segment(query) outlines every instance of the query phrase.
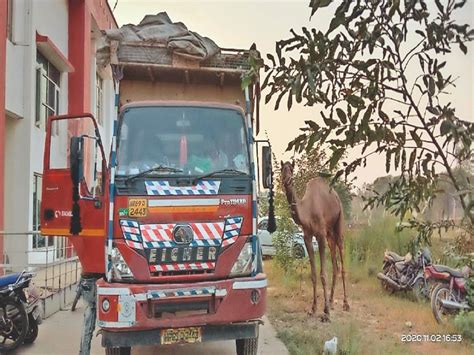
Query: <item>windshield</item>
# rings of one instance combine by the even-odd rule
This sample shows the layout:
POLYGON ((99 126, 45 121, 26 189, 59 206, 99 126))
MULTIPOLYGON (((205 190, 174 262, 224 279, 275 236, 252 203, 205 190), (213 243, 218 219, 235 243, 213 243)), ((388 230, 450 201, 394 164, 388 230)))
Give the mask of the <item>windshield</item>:
POLYGON ((149 174, 198 175, 224 169, 235 169, 249 174, 249 156, 246 143, 246 137, 243 116, 236 110, 219 108, 175 106, 151 106, 149 107, 131 107, 124 112, 119 130, 119 139, 117 151, 117 175, 127 176, 140 173, 157 166, 171 168, 182 169, 182 172, 163 169, 155 169, 149 174))

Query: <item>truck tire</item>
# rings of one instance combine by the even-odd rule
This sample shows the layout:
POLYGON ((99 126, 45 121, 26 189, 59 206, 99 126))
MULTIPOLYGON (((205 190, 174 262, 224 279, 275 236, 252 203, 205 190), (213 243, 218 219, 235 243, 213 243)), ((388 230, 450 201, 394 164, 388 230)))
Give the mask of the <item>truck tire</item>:
POLYGON ((131 353, 131 347, 106 347, 105 350, 105 354, 108 355, 130 355, 131 353))
POLYGON ((258 345, 258 336, 257 338, 237 339, 236 342, 236 351, 237 355, 257 355, 258 345))

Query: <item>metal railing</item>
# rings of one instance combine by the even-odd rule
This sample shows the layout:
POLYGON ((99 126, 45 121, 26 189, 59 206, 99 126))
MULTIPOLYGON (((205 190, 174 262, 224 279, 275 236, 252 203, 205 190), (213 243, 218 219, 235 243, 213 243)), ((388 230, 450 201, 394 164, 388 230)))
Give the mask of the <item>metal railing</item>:
POLYGON ((3 254, 0 260, 0 275, 27 270, 35 274, 33 280, 36 286, 40 288, 41 292, 41 297, 45 299, 55 294, 60 293, 67 288, 71 289, 79 281, 81 272, 81 265, 71 243, 69 243, 66 237, 59 236, 53 237, 45 237, 41 236, 40 232, 34 232, 12 233, 0 231, 0 245, 3 245, 3 254))

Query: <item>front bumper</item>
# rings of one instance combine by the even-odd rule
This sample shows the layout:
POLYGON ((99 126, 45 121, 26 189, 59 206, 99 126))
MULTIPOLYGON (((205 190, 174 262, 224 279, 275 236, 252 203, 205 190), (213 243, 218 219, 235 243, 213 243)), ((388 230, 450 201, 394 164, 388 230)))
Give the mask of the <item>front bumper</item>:
POLYGON ((104 334, 108 332, 122 333, 127 332, 154 330, 165 328, 218 325, 251 321, 259 319, 264 315, 266 306, 266 290, 267 282, 266 275, 262 273, 254 277, 247 277, 194 283, 166 284, 140 284, 108 283, 103 280, 97 281, 97 306, 98 324, 102 329, 104 334), (104 302, 109 306, 104 308, 104 302))
MULTIPOLYGON (((259 321, 252 321, 250 322, 246 322, 221 325, 210 325, 201 327, 201 342, 228 340, 254 338, 258 338, 258 331, 259 321)), ((156 345, 161 345, 161 329, 152 329, 154 330, 149 330, 122 332, 115 332, 103 330, 101 331, 102 337, 102 347, 126 347, 156 345)))

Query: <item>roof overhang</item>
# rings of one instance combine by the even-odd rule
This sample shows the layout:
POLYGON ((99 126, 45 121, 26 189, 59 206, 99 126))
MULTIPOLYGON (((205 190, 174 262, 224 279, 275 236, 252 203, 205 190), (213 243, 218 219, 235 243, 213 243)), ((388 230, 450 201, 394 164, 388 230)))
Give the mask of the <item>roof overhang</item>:
POLYGON ((74 66, 69 62, 67 58, 48 36, 44 36, 36 32, 36 42, 37 48, 56 68, 62 72, 74 72, 74 66))

